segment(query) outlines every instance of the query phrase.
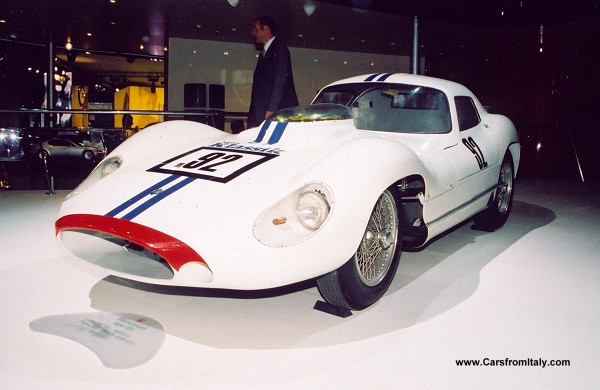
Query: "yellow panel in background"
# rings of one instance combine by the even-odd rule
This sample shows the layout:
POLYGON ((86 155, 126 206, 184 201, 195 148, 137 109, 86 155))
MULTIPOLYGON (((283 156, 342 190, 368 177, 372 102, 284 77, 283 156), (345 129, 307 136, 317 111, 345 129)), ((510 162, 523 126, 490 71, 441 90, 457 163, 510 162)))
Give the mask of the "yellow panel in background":
MULTIPOLYGON (((115 110, 153 110, 164 111, 164 88, 158 86, 153 94, 150 87, 129 86, 115 93, 114 98, 114 106, 115 110)), ((152 123, 159 122, 164 120, 162 115, 133 115, 133 127, 143 128, 152 123)), ((114 123, 116 128, 122 128, 122 119, 123 115, 115 115, 115 121, 114 123)))

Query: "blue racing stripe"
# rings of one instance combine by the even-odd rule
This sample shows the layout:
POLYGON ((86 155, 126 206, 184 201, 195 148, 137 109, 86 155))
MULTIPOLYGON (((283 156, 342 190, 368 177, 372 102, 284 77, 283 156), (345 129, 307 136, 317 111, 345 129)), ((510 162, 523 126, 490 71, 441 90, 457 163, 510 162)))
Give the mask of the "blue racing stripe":
POLYGON ((167 189, 155 195, 147 201, 143 203, 130 212, 121 218, 125 220, 130 220, 134 218, 163 199, 177 191, 197 179, 192 177, 187 177, 187 178, 167 189))
POLYGON ((278 142, 281 138, 288 124, 287 122, 278 122, 268 142, 269 145, 272 145, 278 142))
POLYGON ((377 77, 382 74, 380 73, 375 73, 377 74, 373 74, 366 78, 364 81, 372 81, 377 77))
POLYGON ((392 75, 392 73, 387 73, 385 74, 384 74, 380 77, 379 77, 377 81, 385 81, 386 79, 392 75))
POLYGON ((271 123, 271 121, 270 120, 266 120, 261 128, 256 140, 254 142, 258 143, 262 142, 267 130, 269 127, 271 123))
POLYGON ((127 201, 118 206, 106 214, 108 216, 114 216, 128 208, 148 195, 153 191, 160 188, 165 185, 170 183, 175 180, 181 176, 176 175, 172 175, 157 183, 143 191, 138 194, 127 201))

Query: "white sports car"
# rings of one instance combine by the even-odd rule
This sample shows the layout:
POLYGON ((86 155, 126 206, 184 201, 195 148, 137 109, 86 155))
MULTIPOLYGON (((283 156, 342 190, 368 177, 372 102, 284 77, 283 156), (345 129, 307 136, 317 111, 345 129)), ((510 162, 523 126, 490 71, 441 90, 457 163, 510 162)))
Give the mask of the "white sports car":
POLYGON ((505 224, 511 209, 514 181, 521 154, 516 129, 507 117, 488 113, 469 89, 450 81, 408 74, 373 74, 337 81, 321 90, 311 105, 280 110, 260 126, 232 135, 195 122, 173 121, 151 126, 120 145, 63 202, 55 230, 61 246, 77 258, 126 278, 154 284, 247 290, 267 289, 315 278, 322 297, 334 306, 358 311, 376 302, 387 290, 397 269, 402 248, 420 248, 435 236, 470 218, 482 229, 494 230, 505 224))

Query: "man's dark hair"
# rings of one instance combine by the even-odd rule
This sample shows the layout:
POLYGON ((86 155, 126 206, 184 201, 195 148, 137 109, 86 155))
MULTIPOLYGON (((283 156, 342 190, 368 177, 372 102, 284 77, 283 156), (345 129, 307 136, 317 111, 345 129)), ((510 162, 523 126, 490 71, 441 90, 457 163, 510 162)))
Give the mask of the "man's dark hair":
POLYGON ((268 25, 270 29, 272 34, 275 35, 276 31, 276 28, 274 20, 271 17, 267 16, 260 16, 255 19, 255 22, 258 22, 262 29, 264 26, 268 25))

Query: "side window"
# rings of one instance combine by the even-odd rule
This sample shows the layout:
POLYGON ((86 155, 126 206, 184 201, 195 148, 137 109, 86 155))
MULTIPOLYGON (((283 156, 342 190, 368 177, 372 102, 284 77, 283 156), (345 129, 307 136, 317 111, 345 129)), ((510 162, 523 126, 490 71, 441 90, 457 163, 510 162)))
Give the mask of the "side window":
POLYGON ((466 96, 456 96, 455 99, 460 132, 474 127, 480 123, 480 117, 475 106, 473 101, 470 97, 466 96))

